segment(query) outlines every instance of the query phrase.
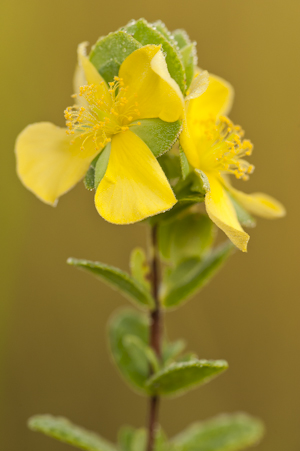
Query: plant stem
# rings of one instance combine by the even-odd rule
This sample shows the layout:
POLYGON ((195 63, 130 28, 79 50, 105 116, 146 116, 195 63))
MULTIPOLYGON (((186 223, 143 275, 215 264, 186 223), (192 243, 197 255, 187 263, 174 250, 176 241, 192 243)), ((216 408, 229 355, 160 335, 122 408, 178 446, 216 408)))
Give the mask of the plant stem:
MULTIPOLYGON (((159 260, 157 246, 157 226, 154 225, 151 229, 151 243, 152 247, 151 262, 151 278, 152 294, 155 301, 155 309, 151 312, 150 319, 151 319, 150 326, 150 345, 155 352, 159 360, 161 360, 162 322, 162 314, 159 299, 159 285, 160 281, 159 260)), ((151 396, 149 402, 149 412, 148 435, 147 451, 154 451, 155 432, 158 420, 159 402, 159 396, 151 396)))

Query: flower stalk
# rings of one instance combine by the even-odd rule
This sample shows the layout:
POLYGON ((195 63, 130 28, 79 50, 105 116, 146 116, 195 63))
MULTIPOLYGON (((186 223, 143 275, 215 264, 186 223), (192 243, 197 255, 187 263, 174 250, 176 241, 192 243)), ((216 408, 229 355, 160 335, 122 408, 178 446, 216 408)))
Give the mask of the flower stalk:
MULTIPOLYGON (((162 313, 159 298, 159 290, 160 276, 159 259, 157 247, 157 227, 155 224, 151 229, 151 282, 152 294, 155 301, 155 309, 150 314, 150 345, 159 360, 161 360, 162 354, 161 344, 162 340, 162 313)), ((150 397, 149 404, 148 442, 147 447, 147 451, 151 451, 154 449, 155 433, 158 421, 159 407, 159 397, 155 395, 150 397)))

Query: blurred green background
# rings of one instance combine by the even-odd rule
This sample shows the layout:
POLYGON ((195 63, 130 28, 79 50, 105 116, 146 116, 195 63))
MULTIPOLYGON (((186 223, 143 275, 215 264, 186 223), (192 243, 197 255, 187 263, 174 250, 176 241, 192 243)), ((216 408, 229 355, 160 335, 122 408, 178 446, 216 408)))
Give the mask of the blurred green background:
POLYGON ((167 325, 170 338, 186 337, 189 349, 195 350, 201 358, 226 358, 231 369, 215 381, 183 397, 162 403, 161 422, 170 436, 192 422, 225 411, 245 410, 264 419, 267 427, 267 437, 257 449, 266 451, 299 450, 300 440, 299 419, 300 415, 299 264, 299 136, 300 0, 183 0, 120 1, 66 0, 2 0, 0 22, 1 44, 1 200, 1 243, 0 366, 1 449, 9 451, 62 451, 70 448, 27 430, 26 419, 33 414, 49 412, 65 416, 114 440, 120 424, 143 425, 146 413, 146 401, 127 388, 110 362, 106 346, 105 329, 108 318, 115 309, 127 303, 119 295, 87 275, 64 264, 68 256, 96 259, 127 269, 129 252, 133 246, 145 244, 145 228, 140 225, 117 227, 104 222, 93 207, 93 196, 80 185, 61 199, 56 209, 44 205, 22 186, 15 174, 14 138, 27 124, 44 120, 64 125, 63 109, 70 104, 77 43, 87 40, 93 44, 98 37, 118 28, 133 18, 145 17, 149 22, 161 18, 171 30, 182 26, 198 44, 199 66, 228 79, 235 86, 236 96, 231 118, 243 127, 255 146, 252 161, 257 169, 248 184, 236 183, 241 189, 266 192, 276 197, 287 206, 288 218, 272 222, 259 220, 257 229, 250 230, 251 238, 248 254, 237 253, 213 282, 183 308, 168 315, 167 325))

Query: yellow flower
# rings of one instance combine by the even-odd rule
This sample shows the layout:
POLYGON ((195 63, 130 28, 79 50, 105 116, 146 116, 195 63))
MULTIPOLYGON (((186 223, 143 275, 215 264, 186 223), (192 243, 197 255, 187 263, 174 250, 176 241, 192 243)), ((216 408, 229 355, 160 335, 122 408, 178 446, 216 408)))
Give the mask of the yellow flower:
POLYGON ((75 75, 75 84, 81 86, 77 95, 76 105, 65 110, 65 115, 67 128, 60 128, 46 122, 30 125, 21 132, 16 142, 17 172, 24 185, 46 203, 55 205, 59 197, 73 187, 86 173, 93 159, 105 148, 108 162, 95 194, 95 205, 100 215, 108 221, 119 224, 126 224, 135 222, 169 209, 176 203, 176 199, 166 177, 156 159, 147 145, 130 129, 131 125, 137 125, 139 120, 147 118, 159 118, 166 122, 176 122, 183 114, 183 99, 179 87, 169 74, 163 53, 157 45, 147 45, 131 53, 121 65, 118 76, 108 86, 85 55, 85 44, 81 44, 78 51, 79 65, 75 75))
POLYGON ((235 175, 238 179, 247 180, 254 167, 247 162, 244 158, 252 153, 252 144, 247 140, 243 140, 243 132, 241 128, 232 124, 230 120, 223 116, 229 112, 233 98, 233 88, 221 78, 211 75, 209 86, 205 93, 196 99, 186 100, 184 126, 180 139, 181 145, 193 169, 203 171, 209 180, 210 190, 205 197, 206 210, 210 218, 230 239, 240 250, 245 251, 250 237, 244 231, 239 222, 233 202, 235 201, 250 213, 269 219, 285 216, 285 210, 282 204, 271 197, 261 193, 256 193, 249 195, 234 189, 229 182, 229 174, 235 175))

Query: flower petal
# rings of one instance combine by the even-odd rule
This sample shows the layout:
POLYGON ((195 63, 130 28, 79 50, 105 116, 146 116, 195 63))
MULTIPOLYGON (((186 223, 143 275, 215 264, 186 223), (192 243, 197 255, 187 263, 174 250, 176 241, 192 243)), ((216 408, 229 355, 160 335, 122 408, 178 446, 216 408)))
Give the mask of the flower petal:
POLYGON ((183 118, 183 130, 180 136, 180 143, 191 165, 196 168, 200 166, 199 151, 197 150, 196 143, 199 138, 199 133, 202 134, 202 129, 198 127, 199 122, 211 119, 215 120, 220 115, 224 115, 228 113, 231 107, 233 99, 233 89, 231 85, 221 78, 210 74, 209 77, 209 84, 205 92, 204 92, 198 97, 190 99, 188 95, 185 105, 185 110, 183 118))
POLYGON ((207 89, 209 85, 209 75, 207 71, 199 71, 194 78, 191 84, 188 95, 186 96, 186 100, 189 100, 194 99, 198 97, 204 93, 207 89))
POLYGON ((128 90, 126 94, 127 99, 133 104, 137 101, 137 108, 140 114, 139 118, 159 118, 167 122, 173 122, 179 119, 182 115, 184 102, 182 94, 178 85, 171 77, 168 71, 166 62, 160 47, 155 45, 147 45, 130 54, 121 65, 119 74, 128 90))
POLYGON ((246 210, 252 214, 268 219, 274 219, 285 216, 286 211, 283 205, 278 201, 272 197, 268 195, 261 193, 246 194, 229 186, 228 188, 231 194, 246 210))
POLYGON ((45 203, 55 205, 59 196, 71 189, 85 174, 88 169, 91 162, 99 151, 96 151, 94 143, 90 140, 86 141, 84 151, 80 150, 82 139, 78 137, 72 145, 70 141, 74 139, 74 135, 66 135, 66 129, 58 127, 51 123, 45 122, 30 125, 23 130, 18 137, 16 143, 17 172, 24 185, 45 203))
POLYGON ((79 97, 80 87, 87 84, 94 84, 95 89, 97 90, 97 95, 99 99, 104 95, 104 100, 107 105, 111 105, 111 97, 108 90, 108 86, 95 67, 86 56, 86 48, 88 44, 87 42, 82 42, 84 43, 79 44, 77 52, 78 58, 78 64, 75 71, 73 82, 75 93, 78 97, 76 98, 79 100, 78 104, 85 103, 83 98, 79 97))
POLYGON ((200 121, 210 119, 216 120, 218 116, 228 114, 232 106, 234 93, 233 88, 230 84, 221 78, 210 74, 209 77, 209 84, 207 89, 201 96, 191 100, 187 106, 187 114, 189 123, 194 120, 200 121))
POLYGON ((117 224, 127 224, 136 222, 153 215, 160 213, 169 209, 177 202, 169 183, 156 159, 153 155, 151 151, 143 141, 131 131, 127 131, 113 136, 111 144, 111 153, 106 174, 98 186, 95 197, 95 204, 98 211, 101 216, 108 221, 117 224))
POLYGON ((244 252, 247 252, 247 244, 250 238, 248 234, 244 232, 240 224, 239 224, 235 210, 225 189, 216 176, 206 174, 208 177, 210 185, 210 192, 206 194, 205 199, 206 210, 210 218, 218 227, 222 229, 229 238, 238 248, 244 252))

